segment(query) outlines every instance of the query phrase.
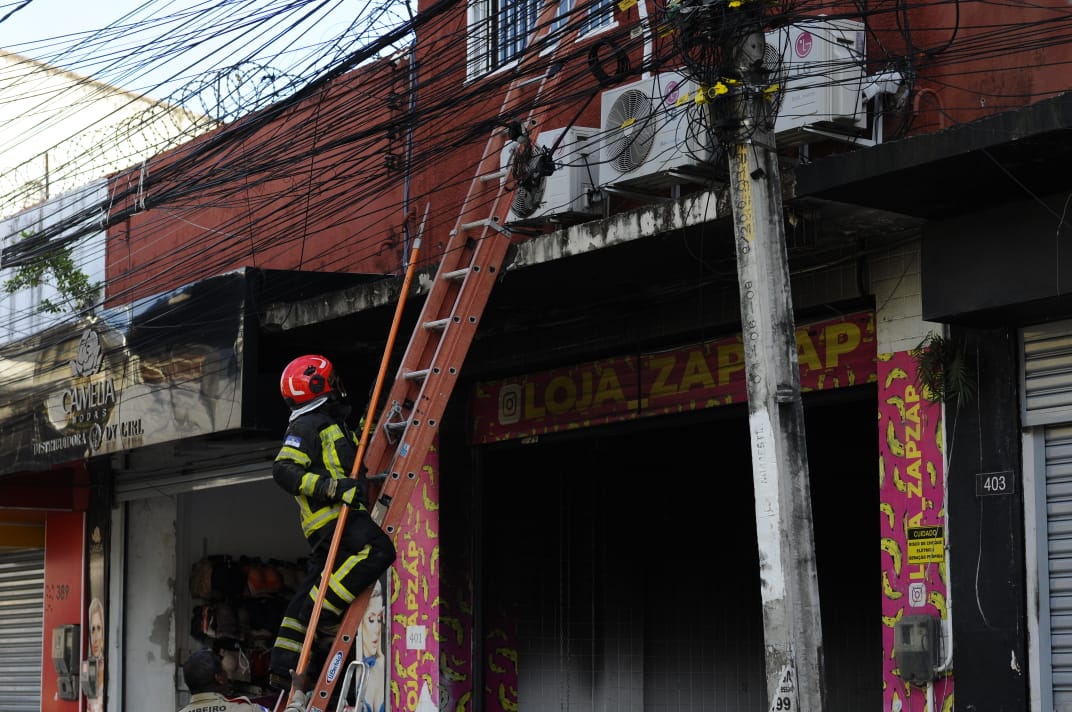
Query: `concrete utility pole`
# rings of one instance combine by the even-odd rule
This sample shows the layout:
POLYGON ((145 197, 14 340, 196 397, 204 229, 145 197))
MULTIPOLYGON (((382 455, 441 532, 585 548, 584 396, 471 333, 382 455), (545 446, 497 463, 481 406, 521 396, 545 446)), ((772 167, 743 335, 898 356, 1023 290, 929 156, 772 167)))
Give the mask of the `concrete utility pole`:
POLYGON ((729 170, 734 219, 746 372, 763 611, 767 689, 771 712, 821 712, 824 708, 824 666, 807 457, 794 320, 785 241, 780 179, 771 115, 763 90, 770 82, 762 62, 765 39, 758 27, 735 48, 735 66, 744 82, 722 101, 733 102, 737 129, 729 151, 729 170))

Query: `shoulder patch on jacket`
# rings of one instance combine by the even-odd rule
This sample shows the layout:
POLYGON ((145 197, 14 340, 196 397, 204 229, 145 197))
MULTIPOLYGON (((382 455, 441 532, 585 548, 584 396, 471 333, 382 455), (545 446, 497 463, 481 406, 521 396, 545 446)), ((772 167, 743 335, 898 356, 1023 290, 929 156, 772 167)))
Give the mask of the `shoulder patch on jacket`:
POLYGON ((302 443, 302 439, 296 435, 290 434, 285 438, 284 445, 290 447, 301 448, 302 443))

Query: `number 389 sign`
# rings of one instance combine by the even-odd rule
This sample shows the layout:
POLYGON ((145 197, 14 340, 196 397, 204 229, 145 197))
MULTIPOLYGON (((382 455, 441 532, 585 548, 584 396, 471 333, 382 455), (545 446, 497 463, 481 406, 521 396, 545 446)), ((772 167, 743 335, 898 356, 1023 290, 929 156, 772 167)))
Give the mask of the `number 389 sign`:
POLYGON ((791 667, 787 666, 783 668, 778 687, 774 694, 769 708, 769 712, 792 712, 797 710, 797 696, 795 686, 795 676, 791 667))

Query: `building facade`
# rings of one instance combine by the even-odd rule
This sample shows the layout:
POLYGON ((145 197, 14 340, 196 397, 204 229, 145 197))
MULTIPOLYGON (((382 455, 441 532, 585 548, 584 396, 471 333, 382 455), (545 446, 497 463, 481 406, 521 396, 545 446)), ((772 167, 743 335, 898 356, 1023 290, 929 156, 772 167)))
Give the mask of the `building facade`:
MULTIPOLYGON (((52 596, 51 569, 37 559, 41 519, 86 517, 66 546, 82 569, 64 568, 78 610, 46 605, 42 630, 81 621, 76 700, 41 696, 40 709, 134 709, 143 698, 178 707, 187 692, 177 669, 189 652, 224 637, 239 640, 234 677, 252 696, 264 695, 262 662, 289 578, 305 554, 290 502, 269 474, 287 413, 277 394, 278 372, 296 354, 323 353, 343 372, 358 412, 381 362, 407 259, 419 260, 412 298, 419 304, 465 202, 482 187, 505 180, 510 257, 486 307, 398 541, 399 558, 385 584, 384 709, 755 709, 768 704, 759 552, 734 243, 734 207, 719 147, 695 141, 690 61, 670 63, 691 46, 653 3, 599 5, 557 15, 565 34, 518 54, 540 13, 504 17, 490 4, 461 12, 426 2, 412 53, 360 67, 111 178, 105 254, 106 300, 93 314, 18 342, 36 388, 11 395, 1 452, 3 502, 40 513, 12 560, 52 596), (510 120, 515 118, 555 155, 557 180, 538 184, 475 170, 485 155, 511 157, 510 120), (655 116, 650 157, 612 149, 624 129, 645 122, 615 113, 643 91, 655 116), (106 611, 98 652, 89 637, 94 598, 106 611), (64 482, 42 503, 32 498, 45 473, 64 482), (231 583, 196 584, 203 562, 231 583)), ((821 85, 819 116, 787 92, 778 139, 819 588, 827 710, 1061 710, 1068 702, 1063 550, 1068 318, 1060 247, 1068 182, 1060 169, 1071 119, 1057 64, 1069 50, 1054 41, 1028 73, 1023 54, 966 55, 986 26, 1022 27, 1024 10, 974 5, 906 10, 913 27, 958 27, 957 33, 909 32, 896 19, 840 13, 834 27, 795 19, 765 35, 770 45, 804 56, 816 44, 849 73, 821 85), (938 360, 945 382, 928 379, 923 343, 938 360)), ((61 663, 43 674, 58 691, 73 682, 61 663)))

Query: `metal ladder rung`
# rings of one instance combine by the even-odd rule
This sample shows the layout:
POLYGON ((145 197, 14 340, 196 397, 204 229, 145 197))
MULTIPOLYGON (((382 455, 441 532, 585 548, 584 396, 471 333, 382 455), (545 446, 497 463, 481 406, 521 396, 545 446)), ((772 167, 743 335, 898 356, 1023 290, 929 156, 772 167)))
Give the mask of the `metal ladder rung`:
POLYGON ((422 369, 420 370, 408 372, 404 374, 404 379, 412 381, 419 380, 423 380, 431 373, 431 369, 422 369))
POLYGON ((422 326, 427 330, 443 330, 451 321, 450 317, 440 319, 426 322, 422 326))
POLYGON ((396 431, 404 429, 407 425, 409 421, 392 421, 384 424, 384 428, 389 431, 396 431))
POLYGON ((497 218, 486 218, 484 219, 478 220, 467 223, 463 223, 460 227, 465 231, 481 227, 490 227, 498 229, 499 227, 497 218))
POLYGON ((443 279, 451 280, 452 279, 459 279, 463 277, 469 273, 470 269, 469 267, 459 269, 447 272, 442 275, 443 279))
POLYGON ((521 88, 528 85, 538 82, 542 81, 550 76, 550 73, 545 73, 545 74, 517 81, 514 88, 521 88))

